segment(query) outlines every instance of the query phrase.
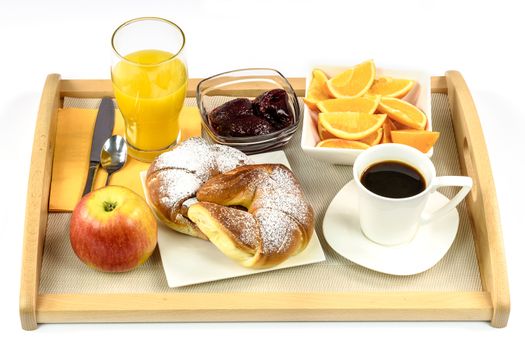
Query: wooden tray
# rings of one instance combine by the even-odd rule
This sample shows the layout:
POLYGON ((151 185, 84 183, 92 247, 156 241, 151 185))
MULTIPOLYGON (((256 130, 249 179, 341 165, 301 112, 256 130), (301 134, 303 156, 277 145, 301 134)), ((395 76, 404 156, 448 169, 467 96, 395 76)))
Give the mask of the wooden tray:
MULTIPOLYGON (((497 202, 490 164, 480 123, 474 104, 466 84, 459 72, 449 71, 446 76, 432 77, 432 92, 448 94, 456 143, 463 174, 473 178, 475 185, 467 200, 468 211, 474 227, 474 239, 482 286, 482 291, 439 292, 433 291, 409 292, 355 292, 231 293, 161 293, 39 294, 39 287, 48 215, 48 207, 58 108, 62 106, 64 97, 96 98, 113 95, 111 82, 107 80, 61 80, 58 74, 49 75, 44 88, 37 120, 33 146, 27 198, 20 294, 20 313, 22 328, 28 330, 36 329, 38 323, 107 322, 269 321, 372 320, 489 320, 494 327, 505 327, 509 316, 510 304, 506 267, 497 202)), ((291 78, 290 81, 299 96, 305 96, 305 78, 291 78)), ((198 79, 190 79, 187 96, 194 96, 198 79)))

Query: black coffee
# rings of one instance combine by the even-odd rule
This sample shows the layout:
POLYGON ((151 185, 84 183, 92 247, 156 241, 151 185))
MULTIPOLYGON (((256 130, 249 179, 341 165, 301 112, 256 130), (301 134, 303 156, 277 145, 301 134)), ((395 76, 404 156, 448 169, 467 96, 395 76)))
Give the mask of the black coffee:
POLYGON ((418 194, 425 190, 426 186, 425 177, 416 169, 408 164, 396 161, 385 161, 371 165, 362 175, 360 181, 368 190, 380 196, 392 198, 407 198, 418 194))

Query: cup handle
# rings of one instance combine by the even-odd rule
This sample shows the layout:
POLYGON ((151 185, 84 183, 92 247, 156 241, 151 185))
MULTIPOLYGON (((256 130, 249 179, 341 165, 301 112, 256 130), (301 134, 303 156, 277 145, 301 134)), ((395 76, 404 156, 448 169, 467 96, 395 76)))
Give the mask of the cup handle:
POLYGON ((421 224, 424 224, 441 217, 457 206, 466 196, 470 191, 472 187, 473 183, 471 177, 459 176, 444 176, 440 177, 436 177, 430 191, 431 193, 435 192, 438 188, 450 186, 459 187, 463 188, 446 204, 442 207, 436 211, 432 213, 423 213, 421 216, 421 224))

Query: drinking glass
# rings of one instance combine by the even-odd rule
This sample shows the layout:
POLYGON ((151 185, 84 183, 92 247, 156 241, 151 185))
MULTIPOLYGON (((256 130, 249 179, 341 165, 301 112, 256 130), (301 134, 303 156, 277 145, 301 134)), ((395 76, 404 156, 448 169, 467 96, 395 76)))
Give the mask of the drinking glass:
POLYGON ((185 42, 184 32, 174 23, 165 19, 153 17, 142 17, 125 22, 116 29, 111 40, 113 54, 112 55, 111 77, 116 101, 125 122, 125 136, 130 156, 141 161, 151 162, 158 155, 174 146, 180 137, 179 114, 183 106, 186 93, 188 78, 187 68, 183 53, 185 42))

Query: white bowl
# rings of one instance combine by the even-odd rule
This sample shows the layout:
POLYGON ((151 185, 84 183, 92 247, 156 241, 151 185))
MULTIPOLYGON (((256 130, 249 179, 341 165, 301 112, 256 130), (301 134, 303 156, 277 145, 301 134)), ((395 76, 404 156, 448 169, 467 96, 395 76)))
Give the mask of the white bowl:
MULTIPOLYGON (((302 131, 301 146, 306 154, 316 159, 333 164, 352 165, 362 150, 315 147, 320 140, 317 128, 317 112, 310 110, 305 104, 302 131)), ((425 113, 428 119, 427 130, 432 130, 431 109, 431 78, 429 74, 419 70, 397 69, 389 69, 376 67, 376 76, 387 76, 396 78, 411 79, 417 82, 413 88, 403 99, 415 105, 425 113)), ((331 77, 349 68, 341 66, 314 66, 324 71, 330 77, 331 77)), ((307 76, 306 87, 310 85, 311 73, 311 69, 307 76)), ((425 154, 431 158, 433 148, 425 154)))

